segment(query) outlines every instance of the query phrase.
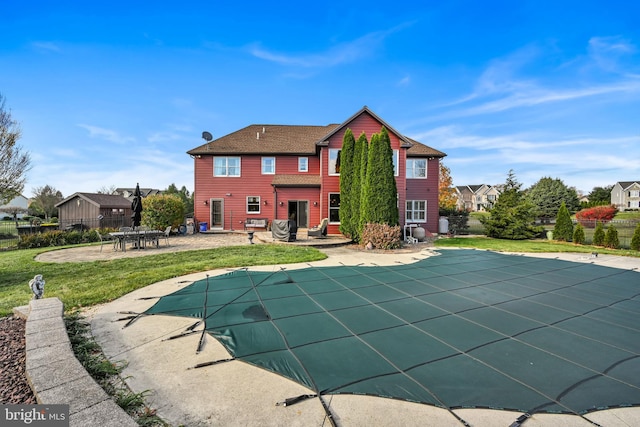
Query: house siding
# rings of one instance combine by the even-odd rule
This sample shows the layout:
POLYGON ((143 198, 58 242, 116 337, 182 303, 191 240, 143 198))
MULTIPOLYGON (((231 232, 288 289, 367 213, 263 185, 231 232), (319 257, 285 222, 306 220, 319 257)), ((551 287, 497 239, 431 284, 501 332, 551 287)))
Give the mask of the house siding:
MULTIPOLYGON (((341 125, 330 125, 323 127, 272 126, 252 125, 245 129, 266 128, 258 141, 252 137, 240 138, 238 134, 244 130, 230 134, 210 143, 189 151, 194 160, 195 216, 196 221, 211 223, 211 199, 223 199, 224 220, 223 229, 241 229, 244 219, 253 216, 270 220, 288 218, 288 201, 308 201, 308 225, 319 224, 322 218, 329 217, 329 193, 339 193, 340 175, 329 175, 329 150, 341 149, 345 130, 351 129, 356 139, 364 132, 368 140, 384 126, 388 129, 392 149, 398 151, 398 174, 396 178, 400 223, 404 226, 406 200, 427 200, 427 222, 424 227, 432 233, 437 233, 438 223, 438 203, 439 159, 446 154, 399 135, 365 107, 341 125), (241 157, 241 177, 213 177, 213 159, 216 155, 241 157), (406 180, 406 165, 407 147, 414 144, 413 158, 427 158, 427 178, 406 180), (276 175, 261 175, 261 160, 263 156, 276 157, 276 175), (247 214, 246 209, 246 196, 258 196, 262 199, 260 213, 247 214), (308 158, 308 172, 298 172, 298 159, 301 155, 308 158), (311 137, 318 151, 315 155, 307 149, 299 151, 299 147, 307 147, 311 137), (263 154, 273 152, 276 144, 284 154, 263 154), (277 133, 281 139, 267 139, 277 133), (426 153, 422 157, 416 153, 426 153), (285 147, 298 147, 291 150, 285 147), (274 178, 278 184, 274 186, 274 178)), ((328 227, 328 234, 340 234, 338 223, 331 223, 328 227)))

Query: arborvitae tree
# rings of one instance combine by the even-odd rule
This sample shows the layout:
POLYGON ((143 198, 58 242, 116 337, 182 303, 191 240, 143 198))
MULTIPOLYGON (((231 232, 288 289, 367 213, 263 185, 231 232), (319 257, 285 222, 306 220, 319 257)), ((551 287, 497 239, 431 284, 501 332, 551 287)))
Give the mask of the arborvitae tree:
POLYGON ((363 214, 362 214, 364 207, 365 185, 368 166, 368 157, 370 142, 367 142, 365 134, 363 133, 358 140, 359 143, 364 137, 365 144, 361 147, 362 149, 360 153, 360 208, 358 212, 359 214, 359 223, 357 232, 358 234, 358 242, 362 232, 365 223, 363 214))
POLYGON ((354 212, 353 208, 354 202, 354 193, 353 184, 355 172, 354 163, 355 139, 351 129, 347 129, 344 134, 342 146, 340 153, 340 208, 339 212, 340 220, 340 228, 341 233, 348 237, 353 237, 357 228, 358 221, 354 216, 354 212))
POLYGON ((618 249, 620 246, 617 228, 612 224, 610 224, 607 229, 604 240, 604 246, 608 248, 614 249, 618 249))
POLYGON ((573 241, 575 244, 579 244, 581 245, 585 243, 586 237, 585 239, 585 234, 584 227, 580 224, 578 223, 575 228, 573 234, 573 241))
POLYGON ((362 211, 361 224, 372 223, 385 224, 396 226, 399 222, 399 216, 397 204, 397 190, 394 173, 393 160, 393 152, 390 145, 390 138, 384 126, 380 133, 372 136, 367 165, 367 171, 363 191, 363 196, 361 200, 362 211))
POLYGON ((553 237, 555 240, 566 241, 571 241, 573 233, 573 223, 571 219, 569 211, 566 206, 565 202, 563 200, 557 214, 556 218, 556 222, 553 231, 553 237))
POLYGON ((605 235, 604 227, 602 223, 598 221, 597 220, 596 225, 594 232, 593 241, 593 245, 598 246, 602 246, 604 245, 605 235))
POLYGON ((362 162, 366 163, 366 159, 363 160, 363 153, 367 153, 368 143, 365 132, 363 132, 359 137, 355 144, 353 156, 353 179, 351 193, 351 207, 352 217, 351 221, 352 229, 352 233, 351 238, 358 243, 360 239, 360 213, 362 186, 362 162))
POLYGON ((633 234, 631 242, 630 247, 632 250, 639 251, 640 249, 640 222, 636 227, 633 234))
POLYGON ((481 218, 487 236, 496 238, 518 240, 528 239, 534 237, 542 232, 542 227, 537 227, 534 225, 535 215, 535 207, 525 199, 523 192, 520 190, 521 184, 517 182, 514 172, 511 170, 509 174, 500 196, 491 210, 488 217, 481 218))

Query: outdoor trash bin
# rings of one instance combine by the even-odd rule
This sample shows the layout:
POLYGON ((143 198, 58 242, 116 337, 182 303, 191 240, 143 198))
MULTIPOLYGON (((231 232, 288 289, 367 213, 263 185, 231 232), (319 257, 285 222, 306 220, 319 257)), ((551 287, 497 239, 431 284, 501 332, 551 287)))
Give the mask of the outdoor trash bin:
POLYGON ((206 222, 200 222, 200 231, 203 232, 207 231, 207 229, 208 223, 206 222))

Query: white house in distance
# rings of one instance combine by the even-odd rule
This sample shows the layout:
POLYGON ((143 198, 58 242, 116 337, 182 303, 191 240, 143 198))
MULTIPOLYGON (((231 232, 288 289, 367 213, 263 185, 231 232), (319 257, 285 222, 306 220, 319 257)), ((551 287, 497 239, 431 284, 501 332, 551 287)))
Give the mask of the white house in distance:
POLYGON ((19 195, 14 198, 4 205, 0 206, 0 219, 5 217, 9 217, 13 218, 13 212, 11 212, 11 208, 18 208, 22 211, 16 215, 18 219, 22 219, 27 214, 28 204, 28 199, 22 195, 19 195))
POLYGON ((500 193, 496 187, 485 184, 478 185, 474 185, 456 186, 456 192, 458 199, 457 205, 458 209, 471 212, 482 211, 486 211, 492 208, 498 198, 500 193))
POLYGON ((621 182, 617 182, 613 187, 611 193, 611 204, 616 207, 620 211, 640 209, 640 181, 623 181, 621 182))

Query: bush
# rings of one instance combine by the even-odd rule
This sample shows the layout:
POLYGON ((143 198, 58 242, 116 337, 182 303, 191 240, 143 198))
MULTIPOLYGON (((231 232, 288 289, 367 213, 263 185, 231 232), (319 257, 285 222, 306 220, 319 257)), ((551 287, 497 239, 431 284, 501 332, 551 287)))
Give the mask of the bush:
POLYGON ((611 249, 618 249, 620 246, 618 232, 614 225, 610 225, 608 226, 604 241, 604 246, 611 249))
POLYGON ((618 211, 618 209, 611 205, 606 206, 597 206, 592 208, 584 209, 576 213, 576 218, 582 225, 586 227, 591 228, 599 221, 604 223, 608 222, 613 219, 618 211))
POLYGON ((573 242, 576 244, 580 244, 580 245, 584 244, 586 239, 585 236, 585 231, 583 226, 579 223, 578 223, 575 228, 573 234, 573 242))
POLYGON ((366 246, 370 242, 374 248, 381 249, 396 249, 402 247, 402 231, 400 226, 390 226, 386 224, 369 223, 364 226, 361 237, 361 243, 366 246))
POLYGON ((571 241, 573 233, 573 223, 571 219, 570 214, 566 206, 564 201, 563 201, 558 211, 556 218, 556 223, 553 230, 553 236, 555 240, 564 241, 571 241))
POLYGON ((634 231, 634 233, 631 241, 630 248, 633 250, 639 251, 640 249, 640 223, 638 223, 634 231))
POLYGON ((95 242, 99 240, 95 232, 67 231, 54 230, 41 233, 30 234, 21 236, 18 246, 19 249, 25 249, 45 247, 51 247, 68 245, 95 242))
POLYGON ((177 195, 154 195, 143 198, 143 210, 141 216, 141 223, 154 229, 163 230, 168 226, 176 228, 183 223, 185 210, 184 202, 177 195))
POLYGON ((593 239, 593 245, 598 246, 604 246, 605 233, 603 224, 599 221, 596 221, 596 224, 593 239))

